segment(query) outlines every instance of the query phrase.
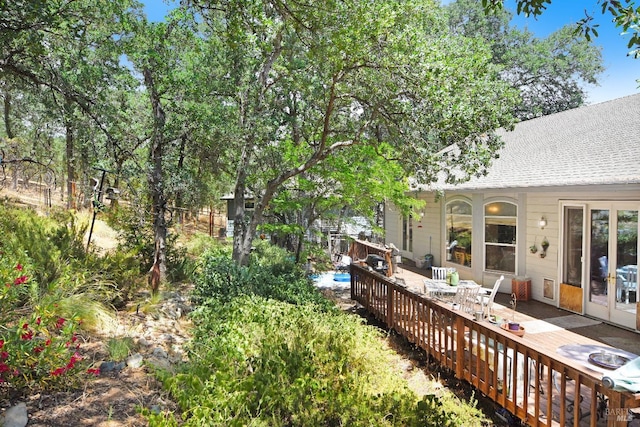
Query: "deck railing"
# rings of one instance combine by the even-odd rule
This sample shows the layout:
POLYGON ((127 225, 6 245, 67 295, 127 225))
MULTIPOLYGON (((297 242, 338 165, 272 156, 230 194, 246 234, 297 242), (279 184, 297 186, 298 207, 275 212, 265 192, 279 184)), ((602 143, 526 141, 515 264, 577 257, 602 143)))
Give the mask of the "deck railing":
POLYGON ((554 354, 546 354, 519 337, 489 323, 475 321, 472 315, 454 309, 447 304, 427 297, 395 283, 388 278, 357 265, 351 265, 351 298, 357 301, 376 318, 424 350, 443 366, 453 371, 456 377, 467 381, 484 394, 530 426, 627 426, 628 409, 640 406, 637 395, 604 388, 601 381, 564 362, 554 354))

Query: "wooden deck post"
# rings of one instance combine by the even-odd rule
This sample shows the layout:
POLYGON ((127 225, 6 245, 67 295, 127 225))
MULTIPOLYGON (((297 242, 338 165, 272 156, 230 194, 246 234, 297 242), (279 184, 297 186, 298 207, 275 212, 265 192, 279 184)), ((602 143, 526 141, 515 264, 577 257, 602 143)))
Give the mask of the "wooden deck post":
POLYGON ((453 336, 456 336, 455 343, 452 339, 452 345, 456 347, 452 349, 455 353, 455 368, 456 376, 462 379, 464 378, 465 358, 465 332, 464 317, 460 316, 455 317, 453 336))

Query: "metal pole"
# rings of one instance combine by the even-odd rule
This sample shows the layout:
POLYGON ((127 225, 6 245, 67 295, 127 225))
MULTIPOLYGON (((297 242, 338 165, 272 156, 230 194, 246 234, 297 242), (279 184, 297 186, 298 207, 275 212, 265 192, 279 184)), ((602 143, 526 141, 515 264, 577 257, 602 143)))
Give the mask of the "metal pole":
MULTIPOLYGON (((92 234, 98 210, 100 205, 103 185, 105 177, 107 170, 98 168, 94 168, 102 171, 101 179, 100 180, 98 192, 94 199, 93 204, 93 216, 90 228, 87 245, 87 252, 89 251, 92 234)), ((95 192, 95 186, 94 189, 95 192)))

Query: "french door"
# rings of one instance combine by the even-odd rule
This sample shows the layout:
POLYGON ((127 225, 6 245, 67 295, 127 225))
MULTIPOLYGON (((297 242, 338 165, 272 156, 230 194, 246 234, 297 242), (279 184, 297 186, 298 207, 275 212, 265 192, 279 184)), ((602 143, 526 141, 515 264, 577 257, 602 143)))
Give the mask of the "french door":
POLYGON ((587 227, 586 274, 585 310, 586 314, 623 326, 635 329, 638 294, 638 277, 637 273, 638 263, 638 203, 608 202, 588 205, 586 223, 587 227))

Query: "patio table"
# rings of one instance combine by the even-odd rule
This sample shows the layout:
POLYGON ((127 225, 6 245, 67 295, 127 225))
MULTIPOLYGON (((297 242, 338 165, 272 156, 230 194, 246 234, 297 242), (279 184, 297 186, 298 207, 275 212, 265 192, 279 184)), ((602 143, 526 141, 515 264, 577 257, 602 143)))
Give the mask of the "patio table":
POLYGON ((458 285, 454 286, 448 285, 444 280, 424 279, 424 292, 427 297, 447 302, 452 304, 454 309, 462 309, 468 312, 473 312, 473 306, 467 306, 471 300, 475 303, 478 295, 484 295, 487 291, 472 280, 461 280, 458 285), (467 297, 467 291, 474 296, 467 297))
POLYGON ((424 292, 428 297, 446 299, 447 297, 451 299, 458 293, 459 289, 462 289, 472 287, 479 287, 479 293, 483 294, 487 291, 472 280, 461 280, 458 285, 452 286, 441 280, 427 279, 423 279, 424 287, 424 292))
POLYGON ((602 374, 612 373, 612 369, 607 369, 589 361, 589 357, 591 354, 604 352, 627 358, 627 359, 632 360, 639 357, 639 356, 630 352, 604 345, 588 344, 569 344, 558 347, 557 353, 561 355, 577 362, 581 365, 589 369, 602 374))

